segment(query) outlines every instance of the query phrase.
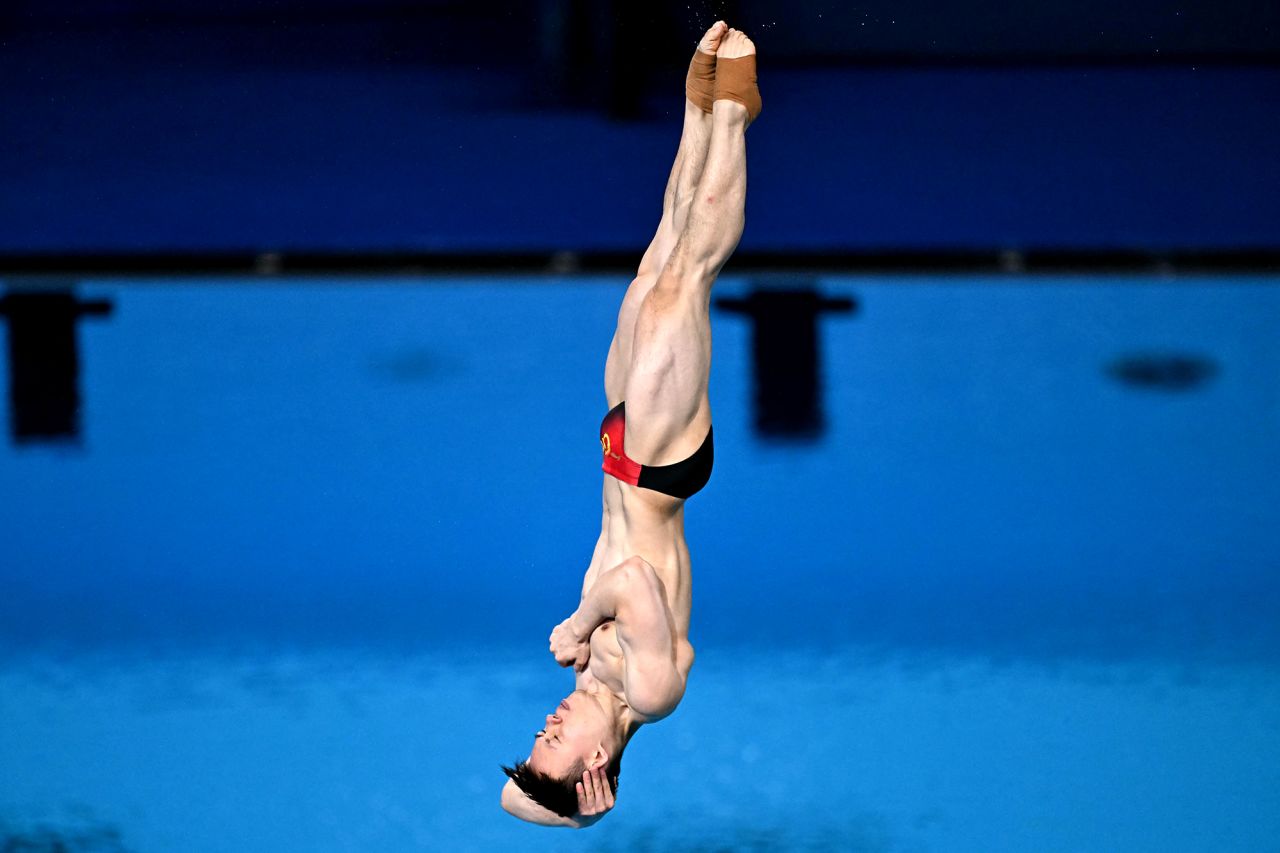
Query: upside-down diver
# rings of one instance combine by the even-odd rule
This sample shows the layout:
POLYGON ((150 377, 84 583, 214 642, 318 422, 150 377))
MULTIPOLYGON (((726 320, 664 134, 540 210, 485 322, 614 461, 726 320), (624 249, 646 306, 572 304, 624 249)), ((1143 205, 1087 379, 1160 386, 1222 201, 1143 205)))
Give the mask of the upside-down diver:
POLYGON ((602 525, 576 611, 552 630, 549 646, 559 664, 576 670, 575 688, 544 721, 527 759, 504 769, 509 778, 500 795, 503 808, 520 818, 541 824, 581 827, 595 822, 614 805, 622 753, 637 729, 670 715, 682 699, 695 652, 688 639, 691 600, 691 563, 683 529, 685 501, 709 481, 713 457, 712 421, 708 390, 711 353, 710 294, 714 282, 740 240, 745 223, 746 167, 745 132, 761 111, 753 41, 720 20, 701 39, 688 69, 683 133, 665 191, 660 224, 623 299, 604 371, 608 410, 600 429, 604 477, 602 525))

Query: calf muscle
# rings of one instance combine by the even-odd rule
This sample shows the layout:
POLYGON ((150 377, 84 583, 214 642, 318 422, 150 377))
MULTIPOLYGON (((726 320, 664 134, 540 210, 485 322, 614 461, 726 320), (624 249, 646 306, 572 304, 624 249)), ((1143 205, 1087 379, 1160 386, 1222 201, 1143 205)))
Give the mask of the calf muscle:
POLYGON ((706 165, 693 197, 686 223, 663 274, 664 278, 707 290, 740 241, 745 225, 746 171, 745 114, 730 110, 736 105, 718 101, 706 165))

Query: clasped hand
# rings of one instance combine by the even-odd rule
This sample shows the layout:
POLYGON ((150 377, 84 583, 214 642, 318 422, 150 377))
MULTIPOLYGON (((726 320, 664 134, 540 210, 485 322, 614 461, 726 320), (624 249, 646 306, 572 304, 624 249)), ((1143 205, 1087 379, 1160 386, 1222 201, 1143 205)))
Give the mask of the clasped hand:
POLYGON ((553 628, 549 641, 549 647, 558 664, 564 667, 573 666, 576 672, 582 672, 588 664, 590 657, 589 637, 580 637, 573 624, 572 616, 553 628))

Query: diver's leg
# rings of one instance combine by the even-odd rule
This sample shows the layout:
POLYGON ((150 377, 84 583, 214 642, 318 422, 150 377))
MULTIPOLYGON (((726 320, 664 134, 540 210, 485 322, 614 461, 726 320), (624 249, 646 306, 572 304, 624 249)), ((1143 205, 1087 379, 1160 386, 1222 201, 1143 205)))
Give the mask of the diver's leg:
POLYGON ((664 193, 662 214, 656 234, 640 262, 639 275, 657 275, 665 265, 684 227, 693 193, 705 166, 712 124, 714 65, 715 56, 721 40, 728 28, 724 21, 717 21, 703 36, 696 49, 688 71, 682 135, 664 193))
MULTIPOLYGON (((711 355, 709 304, 712 284, 738 243, 745 225, 746 165, 745 130, 760 107, 752 70, 749 84, 755 104, 752 110, 735 100, 715 99, 710 144, 703 173, 694 191, 685 224, 669 259, 643 300, 637 317, 625 392, 628 408, 627 455, 645 464, 660 465, 684 459, 697 449, 712 422, 707 390, 711 355)), ((719 56, 724 59, 754 58, 754 44, 741 33, 731 30, 720 43, 719 56)), ((746 76, 745 66, 736 66, 739 85, 746 76)))
POLYGON ((702 97, 710 85, 705 76, 705 61, 712 58, 727 27, 723 22, 716 22, 700 40, 687 76, 682 135, 664 193, 662 214, 656 234, 642 257, 636 277, 628 288, 619 311, 615 333, 606 362, 605 385, 609 406, 623 399, 627 376, 632 359, 632 338, 636 320, 642 301, 668 260, 686 223, 694 192, 705 166, 713 121, 710 111, 711 97, 702 97))
POLYGON ((718 77, 711 138, 706 165, 693 197, 686 225, 661 276, 660 285, 680 289, 693 285, 703 299, 709 300, 710 286, 738 244, 745 222, 746 168, 745 130, 761 109, 754 71, 755 46, 744 34, 732 29, 722 41, 719 53, 721 69, 732 71, 732 77, 722 71, 718 77))

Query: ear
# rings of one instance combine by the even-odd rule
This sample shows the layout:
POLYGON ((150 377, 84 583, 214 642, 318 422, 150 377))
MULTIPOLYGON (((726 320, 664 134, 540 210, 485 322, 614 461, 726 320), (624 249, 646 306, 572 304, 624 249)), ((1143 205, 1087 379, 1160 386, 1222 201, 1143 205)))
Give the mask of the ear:
POLYGON ((594 752, 588 758, 586 764, 587 769, 592 770, 603 767, 608 765, 610 758, 609 754, 602 745, 598 745, 594 752))

